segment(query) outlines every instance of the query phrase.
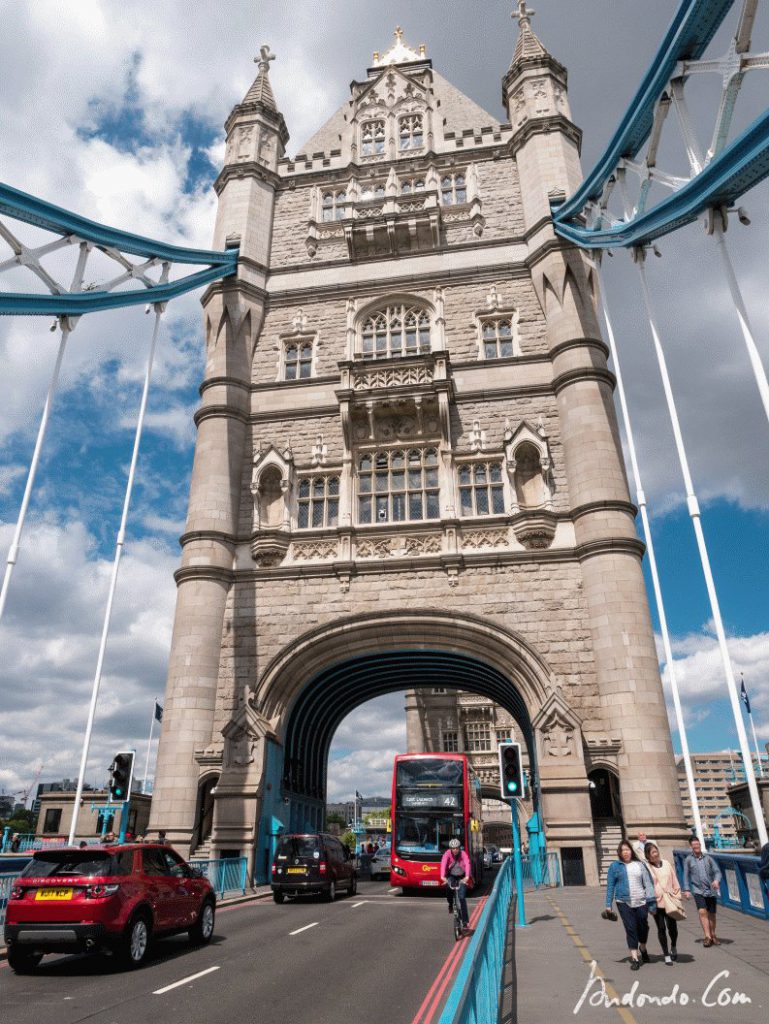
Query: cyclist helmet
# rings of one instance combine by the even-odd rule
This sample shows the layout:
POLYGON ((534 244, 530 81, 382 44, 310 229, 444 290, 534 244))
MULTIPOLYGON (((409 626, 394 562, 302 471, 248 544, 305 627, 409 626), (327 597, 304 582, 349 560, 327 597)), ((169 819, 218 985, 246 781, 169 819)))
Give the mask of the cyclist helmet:
POLYGON ((456 838, 452 838, 449 843, 449 848, 453 850, 458 850, 461 846, 460 840, 456 838))

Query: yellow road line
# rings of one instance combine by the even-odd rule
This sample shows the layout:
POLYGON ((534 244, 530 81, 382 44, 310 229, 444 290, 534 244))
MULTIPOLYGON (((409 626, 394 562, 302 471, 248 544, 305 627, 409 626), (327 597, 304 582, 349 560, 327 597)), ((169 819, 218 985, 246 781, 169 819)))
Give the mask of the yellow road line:
MULTIPOLYGON (((597 960, 591 953, 567 917, 551 897, 546 897, 583 959, 587 963, 595 962, 595 977, 602 979, 606 993, 613 1000, 620 1000, 619 994, 607 980, 599 966, 597 960)), ((614 1005, 615 1009, 626 1024, 639 1024, 628 1008, 614 1005)))

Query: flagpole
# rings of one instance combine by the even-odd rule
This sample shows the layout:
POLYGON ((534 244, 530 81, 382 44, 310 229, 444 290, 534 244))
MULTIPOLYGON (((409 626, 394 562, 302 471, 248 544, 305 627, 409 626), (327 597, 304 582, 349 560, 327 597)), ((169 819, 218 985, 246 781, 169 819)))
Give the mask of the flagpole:
POLYGON ((749 717, 755 746, 759 773, 763 779, 764 774, 760 751, 753 719, 752 712, 747 716, 749 717))
POLYGON ((147 788, 147 782, 149 766, 152 739, 154 727, 154 723, 156 716, 157 700, 156 697, 153 701, 152 715, 148 741, 144 775, 142 792, 146 794, 147 788))

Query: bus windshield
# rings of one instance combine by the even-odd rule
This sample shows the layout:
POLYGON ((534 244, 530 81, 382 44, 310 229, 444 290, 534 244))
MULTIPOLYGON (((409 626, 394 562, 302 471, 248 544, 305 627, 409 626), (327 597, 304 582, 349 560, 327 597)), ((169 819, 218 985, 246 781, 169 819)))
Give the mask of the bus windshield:
POLYGON ((397 818, 397 830, 395 838, 395 851, 401 858, 423 861, 439 861, 447 848, 450 840, 455 837, 463 840, 463 821, 461 813, 449 815, 435 814, 416 814, 401 812, 397 818))
POLYGON ((411 758, 397 762, 396 783, 398 787, 412 787, 431 786, 450 787, 454 786, 463 787, 463 761, 457 760, 434 758, 411 758))

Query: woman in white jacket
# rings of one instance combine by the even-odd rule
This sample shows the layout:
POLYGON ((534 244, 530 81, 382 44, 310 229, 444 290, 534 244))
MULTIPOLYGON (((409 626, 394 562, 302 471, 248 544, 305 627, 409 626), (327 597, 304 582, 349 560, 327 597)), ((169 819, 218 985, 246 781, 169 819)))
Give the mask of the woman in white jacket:
POLYGON ((673 865, 669 862, 662 859, 658 847, 652 842, 646 842, 644 850, 645 857, 654 882, 657 907, 654 914, 658 937, 663 952, 666 965, 672 965, 677 959, 677 947, 678 929, 677 920, 670 915, 665 908, 674 905, 682 906, 681 888, 673 865), (668 945, 668 934, 670 939, 670 949, 668 945))

